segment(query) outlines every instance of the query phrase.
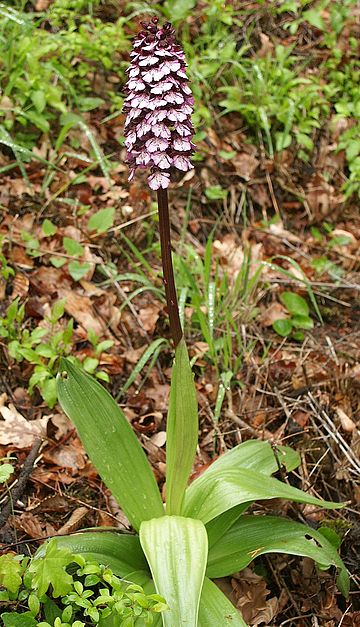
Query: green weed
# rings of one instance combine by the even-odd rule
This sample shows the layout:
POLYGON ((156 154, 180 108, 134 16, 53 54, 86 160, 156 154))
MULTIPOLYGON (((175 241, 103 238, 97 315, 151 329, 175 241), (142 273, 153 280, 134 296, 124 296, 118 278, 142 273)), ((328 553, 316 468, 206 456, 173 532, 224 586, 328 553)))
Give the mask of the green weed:
POLYGON ((0 598, 2 606, 8 610, 0 614, 4 627, 84 627, 88 625, 109 624, 120 624, 126 627, 133 627, 136 619, 142 620, 144 625, 151 626, 156 615, 167 609, 164 599, 156 594, 146 594, 141 586, 124 580, 114 575, 111 569, 92 560, 90 556, 86 558, 58 545, 56 540, 51 540, 42 557, 29 558, 11 553, 0 556, 0 598))
MULTIPOLYGON (((60 300, 55 303, 49 315, 45 320, 45 325, 39 325, 32 330, 25 327, 25 305, 20 303, 18 298, 11 303, 6 312, 5 316, 0 317, 0 336, 4 341, 10 358, 19 363, 26 362, 34 366, 33 371, 28 383, 28 389, 31 394, 36 386, 43 399, 51 409, 57 401, 56 386, 56 375, 60 358, 69 354, 73 347, 73 318, 65 324, 63 319, 65 300, 60 300)), ((108 374, 98 368, 101 353, 109 349, 113 344, 113 340, 105 340, 99 343, 99 338, 90 330, 87 337, 93 348, 93 356, 86 357, 82 364, 84 370, 100 379, 108 381, 108 374)))

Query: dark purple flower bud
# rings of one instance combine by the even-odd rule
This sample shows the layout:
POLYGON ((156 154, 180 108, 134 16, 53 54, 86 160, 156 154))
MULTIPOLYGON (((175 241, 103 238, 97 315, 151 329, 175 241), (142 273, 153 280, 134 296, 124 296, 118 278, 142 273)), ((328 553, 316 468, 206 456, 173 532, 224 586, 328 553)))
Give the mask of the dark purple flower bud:
POLYGON ((194 101, 188 83, 184 53, 176 40, 174 28, 167 21, 162 28, 158 28, 158 18, 154 17, 149 23, 141 22, 142 30, 134 40, 130 66, 127 71, 129 77, 126 86, 127 95, 123 109, 126 114, 125 131, 125 145, 127 149, 127 159, 130 169, 129 180, 132 179, 137 168, 150 168, 148 183, 153 190, 169 187, 172 172, 176 170, 185 172, 193 168, 190 159, 195 147, 191 140, 194 132, 191 119, 194 101))

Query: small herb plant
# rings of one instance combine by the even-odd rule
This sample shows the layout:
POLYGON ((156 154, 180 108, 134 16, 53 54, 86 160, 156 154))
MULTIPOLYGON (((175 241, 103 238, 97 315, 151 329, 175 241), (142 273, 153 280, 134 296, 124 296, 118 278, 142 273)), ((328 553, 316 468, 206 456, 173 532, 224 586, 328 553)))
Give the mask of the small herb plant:
POLYGON ((59 544, 54 538, 47 544, 43 553, 32 559, 11 553, 0 556, 0 603, 7 610, 0 615, 3 627, 85 627, 85 625, 97 625, 101 627, 132 627, 136 624, 150 627, 159 613, 167 609, 165 602, 158 594, 146 594, 141 584, 121 579, 115 575, 109 566, 102 565, 59 544))
POLYGON ((294 339, 301 341, 304 339, 304 335, 303 330, 308 330, 313 328, 314 324, 313 320, 310 316, 310 310, 307 301, 301 296, 292 292, 283 292, 279 297, 280 301, 286 309, 288 314, 288 317, 280 319, 274 321, 272 326, 279 335, 283 337, 290 336, 294 339))
MULTIPOLYGON (((279 446, 276 451, 265 441, 247 441, 222 455, 188 486, 198 443, 198 417, 196 391, 182 330, 173 273, 167 189, 174 176, 191 168, 192 128, 190 117, 193 102, 186 75, 184 54, 175 39, 174 31, 168 22, 160 29, 155 18, 143 25, 143 30, 135 39, 127 86, 125 139, 131 179, 138 168, 151 168, 147 183, 157 192, 161 249, 165 289, 172 338, 175 348, 167 424, 166 504, 164 504, 149 463, 129 423, 116 403, 101 385, 68 359, 62 359, 58 380, 59 403, 75 425, 89 457, 129 520, 136 535, 96 531, 59 538, 59 545, 110 567, 116 576, 142 585, 146 592, 158 592, 169 606, 153 623, 171 627, 185 624, 191 627, 245 626, 244 619, 211 579, 229 575, 247 566, 255 557, 266 553, 279 552, 310 557, 322 568, 337 567, 337 586, 346 597, 349 591, 349 577, 335 547, 317 530, 281 517, 253 515, 247 511, 255 500, 283 498, 328 509, 340 508, 340 504, 323 501, 271 476, 281 467, 289 472, 299 464, 299 456, 287 447, 279 446)), ((288 298, 284 301, 292 316, 310 317, 302 298, 294 309, 288 298)), ((41 547, 39 558, 49 549, 41 547)))
MULTIPOLYGON (((17 297, 9 306, 4 317, 0 317, 0 336, 6 343, 9 357, 17 362, 27 362, 35 367, 29 380, 28 387, 30 394, 37 387, 43 399, 51 409, 57 401, 56 378, 60 358, 70 354, 73 344, 73 321, 72 317, 65 325, 59 324, 64 314, 65 300, 60 300, 55 303, 49 315, 45 320, 47 326, 39 325, 31 331, 23 327, 25 312, 25 305, 20 303, 17 297)), ((113 340, 106 340, 99 342, 99 338, 90 330, 87 337, 93 348, 94 355, 86 357, 82 364, 85 371, 94 374, 97 378, 108 381, 108 376, 106 372, 98 370, 100 354, 110 348, 113 344, 113 340)))
POLYGON ((0 484, 7 483, 14 471, 13 465, 10 463, 14 458, 9 457, 5 457, 0 459, 0 484))

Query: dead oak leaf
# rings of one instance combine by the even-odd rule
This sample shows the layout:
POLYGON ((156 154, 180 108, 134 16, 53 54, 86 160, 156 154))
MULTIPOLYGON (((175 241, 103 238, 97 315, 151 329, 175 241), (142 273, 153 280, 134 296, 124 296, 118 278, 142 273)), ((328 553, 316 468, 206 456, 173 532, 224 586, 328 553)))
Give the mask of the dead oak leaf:
POLYGON ((253 626, 262 624, 269 625, 277 614, 278 610, 278 600, 275 598, 267 599, 270 593, 264 579, 253 572, 249 568, 245 568, 239 575, 235 575, 231 582, 236 605, 241 612, 244 619, 248 624, 253 626))
POLYGON ((16 409, 10 402, 8 406, 4 405, 4 395, 0 399, 0 412, 4 420, 0 422, 0 445, 6 445, 11 444, 19 448, 26 448, 31 446, 37 438, 46 438, 46 427, 49 417, 47 416, 30 421, 26 420, 16 409))
POLYGON ((251 180, 259 164, 259 160, 252 155, 245 152, 237 154, 231 161, 236 170, 237 175, 241 178, 247 181, 251 180))
POLYGON ((161 303, 152 303, 139 310, 139 317, 141 321, 143 327, 145 331, 149 333, 153 333, 161 310, 163 309, 161 303))

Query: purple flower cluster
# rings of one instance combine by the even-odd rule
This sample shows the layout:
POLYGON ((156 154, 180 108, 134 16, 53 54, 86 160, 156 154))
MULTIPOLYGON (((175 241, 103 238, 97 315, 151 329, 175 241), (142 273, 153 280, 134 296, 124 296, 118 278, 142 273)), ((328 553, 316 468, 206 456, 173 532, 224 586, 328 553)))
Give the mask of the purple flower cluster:
POLYGON ((185 70, 186 66, 184 53, 176 40, 174 28, 168 21, 162 28, 158 28, 158 18, 154 17, 149 24, 142 22, 143 29, 134 40, 133 49, 131 53, 131 64, 127 71, 129 77, 126 85, 127 95, 124 106, 126 114, 125 133, 125 143, 128 153, 127 157, 130 169, 129 180, 132 179, 137 168, 150 168, 149 185, 153 190, 169 187, 171 172, 175 169, 185 172, 193 168, 190 159, 195 145, 191 142, 194 131, 191 121, 191 116, 194 100, 192 96, 185 70))

